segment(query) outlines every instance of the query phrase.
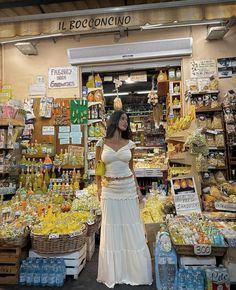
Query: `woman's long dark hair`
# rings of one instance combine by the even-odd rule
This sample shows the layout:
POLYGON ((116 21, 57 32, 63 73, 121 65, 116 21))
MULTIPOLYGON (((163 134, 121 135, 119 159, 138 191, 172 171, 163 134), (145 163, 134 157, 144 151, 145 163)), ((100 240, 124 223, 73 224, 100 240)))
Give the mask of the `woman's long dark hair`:
POLYGON ((128 115, 125 111, 119 110, 121 111, 115 111, 110 117, 107 123, 106 139, 107 138, 112 138, 117 128, 119 131, 119 121, 122 115, 126 113, 128 125, 126 131, 121 131, 121 137, 125 139, 130 139, 131 137, 130 120, 128 115))

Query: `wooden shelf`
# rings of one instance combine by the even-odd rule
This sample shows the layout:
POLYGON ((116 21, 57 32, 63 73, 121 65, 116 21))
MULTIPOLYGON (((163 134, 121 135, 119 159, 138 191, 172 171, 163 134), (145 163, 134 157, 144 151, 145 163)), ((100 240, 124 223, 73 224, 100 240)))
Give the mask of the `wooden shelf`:
POLYGON ((227 167, 225 166, 218 167, 210 166, 209 165, 208 170, 227 170, 227 167))
POLYGON ((222 111, 222 107, 213 108, 203 107, 201 108, 196 109, 196 113, 204 113, 207 112, 205 113, 210 112, 221 112, 222 111))
POLYGON ((25 125, 24 121, 22 120, 13 119, 9 118, 1 118, 0 122, 0 126, 9 126, 9 124, 13 125, 14 126, 24 127, 25 125))
POLYGON ((21 154, 27 158, 37 158, 35 159, 40 158, 45 158, 48 154, 50 158, 51 157, 54 157, 54 154, 50 154, 44 153, 46 154, 21 154))
POLYGON ((209 150, 224 150, 225 152, 226 148, 224 147, 210 146, 209 145, 209 150))
POLYGON ((202 92, 197 91, 191 92, 190 90, 191 95, 198 95, 201 94, 199 95, 204 94, 216 94, 217 93, 218 95, 219 91, 220 90, 216 90, 210 91, 212 90, 208 90, 206 91, 200 91, 202 92))
POLYGON ((83 169, 84 167, 83 166, 73 165, 64 165, 60 167, 62 168, 60 169, 83 169))

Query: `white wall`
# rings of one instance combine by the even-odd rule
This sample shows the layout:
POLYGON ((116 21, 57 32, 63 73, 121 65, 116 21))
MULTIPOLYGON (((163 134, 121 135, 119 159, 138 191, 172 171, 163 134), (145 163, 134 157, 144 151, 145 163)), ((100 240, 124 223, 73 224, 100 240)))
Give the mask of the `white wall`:
MULTIPOLYGON (((114 43, 114 35, 101 35, 99 36, 89 36, 81 37, 80 41, 76 41, 74 37, 57 38, 55 43, 53 40, 39 40, 35 41, 38 52, 38 56, 26 56, 22 54, 15 48, 13 44, 4 44, 1 61, 2 63, 2 78, 3 82, 12 85, 14 97, 22 100, 28 96, 28 91, 29 85, 35 83, 37 75, 43 75, 47 81, 48 68, 56 66, 69 66, 67 56, 67 48, 80 47, 85 47, 93 45, 101 45, 114 43)), ((187 37, 192 36, 194 41, 193 46, 193 53, 192 57, 185 57, 183 60, 183 79, 190 78, 190 62, 191 58, 198 59, 226 57, 231 57, 236 56, 235 50, 236 44, 236 27, 232 28, 226 35, 223 40, 213 41, 210 42, 205 40, 207 31, 205 27, 196 27, 192 28, 186 27, 185 28, 168 30, 160 29, 148 31, 141 31, 129 32, 128 38, 122 38, 119 43, 138 41, 152 40, 183 37, 187 37)), ((73 89, 47 89, 48 96, 59 97, 72 97, 80 91, 78 87, 73 89)), ((236 83, 235 85, 230 77, 226 79, 220 79, 220 84, 221 94, 232 88, 236 89, 236 83)))

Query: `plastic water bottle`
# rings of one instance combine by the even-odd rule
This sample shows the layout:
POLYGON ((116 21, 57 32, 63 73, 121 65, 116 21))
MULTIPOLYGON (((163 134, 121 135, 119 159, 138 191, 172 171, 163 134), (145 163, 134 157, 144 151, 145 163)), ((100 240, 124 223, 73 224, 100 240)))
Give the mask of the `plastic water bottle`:
POLYGON ((196 279, 195 290, 204 290, 204 276, 202 271, 201 270, 197 270, 196 273, 196 279))
POLYGON ((41 270, 40 259, 37 259, 34 265, 33 266, 34 270, 33 277, 33 285, 38 286, 41 284, 41 270))
POLYGON ((26 286, 27 284, 29 286, 33 284, 33 280, 34 270, 32 260, 29 260, 28 263, 27 271, 26 282, 26 286))
POLYGON ((54 259, 50 259, 49 266, 48 282, 47 285, 51 287, 54 287, 56 284, 56 268, 55 261, 54 259))
POLYGON ((174 258, 174 257, 169 256, 171 257, 167 257, 167 289, 170 290, 176 290, 176 285, 177 269, 176 262, 174 258))
POLYGON ((43 259, 43 261, 41 269, 41 286, 45 286, 48 285, 48 276, 49 270, 48 263, 48 259, 43 259))
POLYGON ((187 290, 185 284, 185 272, 184 268, 180 268, 178 274, 178 290, 187 290))
POLYGON ((27 261, 25 260, 23 260, 20 268, 20 274, 19 281, 20 285, 26 285, 27 269, 27 261))

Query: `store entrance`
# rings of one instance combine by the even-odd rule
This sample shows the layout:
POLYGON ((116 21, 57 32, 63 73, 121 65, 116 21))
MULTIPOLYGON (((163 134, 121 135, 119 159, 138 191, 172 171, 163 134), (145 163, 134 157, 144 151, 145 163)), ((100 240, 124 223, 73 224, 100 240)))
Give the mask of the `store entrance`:
MULTIPOLYGON (((177 61, 172 65, 163 62, 155 67, 142 68, 122 70, 115 66, 112 71, 112 66, 106 71, 100 68, 96 71, 96 67, 82 73, 83 92, 87 91, 87 95, 89 103, 89 118, 91 119, 88 126, 88 142, 87 146, 88 154, 88 168, 90 173, 90 177, 93 178, 95 159, 95 146, 98 138, 103 136, 96 136, 96 131, 101 127, 101 123, 114 111, 114 100, 118 95, 121 100, 123 108, 129 115, 132 134, 132 139, 136 144, 136 148, 134 158, 134 167, 142 193, 146 195, 153 191, 163 192, 164 196, 167 191, 166 185, 167 167, 165 163, 166 144, 165 143, 165 128, 170 114, 172 114, 172 118, 178 118, 182 113, 181 106, 182 100, 181 89, 181 77, 176 78, 177 72, 181 72, 180 62, 177 61), (97 97, 98 90, 92 91, 91 81, 94 77, 94 83, 99 80, 102 84, 101 89, 103 96, 103 104, 99 104, 97 97), (170 103, 177 102, 176 109, 170 109, 170 103), (174 94, 174 84, 178 84, 179 91, 174 94), (99 114, 99 117, 96 123, 96 119, 99 114), (102 110, 105 114, 102 116, 102 110)), ((104 128, 103 133, 106 133, 104 128)))

